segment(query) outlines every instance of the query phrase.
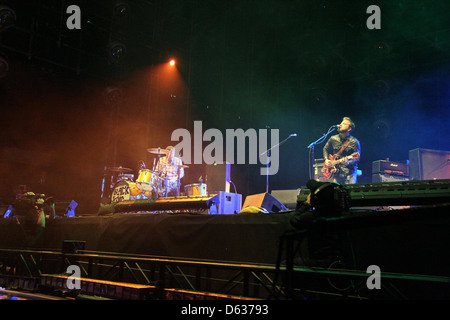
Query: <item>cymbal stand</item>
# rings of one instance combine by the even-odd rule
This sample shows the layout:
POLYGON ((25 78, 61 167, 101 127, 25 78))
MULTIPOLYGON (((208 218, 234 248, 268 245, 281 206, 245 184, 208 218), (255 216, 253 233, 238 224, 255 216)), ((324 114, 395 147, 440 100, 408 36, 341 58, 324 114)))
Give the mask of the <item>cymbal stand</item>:
POLYGON ((178 166, 177 175, 177 191, 176 196, 179 197, 180 195, 180 188, 181 184, 180 181, 181 177, 180 179, 181 168, 182 167, 178 166))

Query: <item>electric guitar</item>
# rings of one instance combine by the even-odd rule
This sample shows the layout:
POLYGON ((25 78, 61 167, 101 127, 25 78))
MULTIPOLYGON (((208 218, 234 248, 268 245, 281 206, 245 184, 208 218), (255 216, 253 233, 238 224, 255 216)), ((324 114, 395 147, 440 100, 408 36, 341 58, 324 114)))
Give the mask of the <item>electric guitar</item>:
POLYGON ((335 159, 339 156, 337 155, 329 155, 329 159, 331 162, 330 166, 327 166, 324 162, 324 165, 322 169, 322 172, 325 178, 328 179, 332 177, 335 173, 339 171, 335 166, 340 163, 350 160, 358 159, 361 155, 357 152, 350 155, 339 159, 335 159))

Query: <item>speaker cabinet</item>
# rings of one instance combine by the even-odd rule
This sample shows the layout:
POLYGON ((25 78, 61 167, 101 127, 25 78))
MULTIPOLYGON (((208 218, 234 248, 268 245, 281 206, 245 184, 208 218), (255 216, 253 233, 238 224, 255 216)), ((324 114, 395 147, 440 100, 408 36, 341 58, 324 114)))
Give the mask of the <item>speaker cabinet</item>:
POLYGON ((229 192, 230 190, 230 163, 226 162, 227 163, 221 164, 207 165, 206 170, 206 182, 209 194, 219 194, 220 191, 229 192))
POLYGON ((388 160, 378 160, 372 162, 372 174, 378 174, 378 173, 386 175, 393 175, 398 176, 409 177, 409 168, 408 164, 404 163, 387 161, 388 160))
POLYGON ((238 213, 241 211, 242 203, 242 195, 240 194, 224 192, 220 191, 222 192, 219 192, 219 199, 218 214, 233 214, 238 213))
POLYGON ((268 193, 260 193, 262 194, 258 194, 247 196, 244 203, 243 208, 250 206, 262 207, 263 208, 270 212, 288 211, 287 210, 287 208, 278 200, 275 197, 268 193))
POLYGON ((409 151, 410 171, 410 180, 423 180, 446 179, 450 179, 450 151, 435 150, 418 148, 409 151))
POLYGON ((300 192, 300 189, 296 189, 292 190, 272 190, 271 195, 280 201, 286 208, 291 209, 296 209, 298 196, 300 192))
POLYGON ((372 174, 372 182, 389 182, 408 181, 409 179, 410 178, 400 176, 390 175, 378 173, 374 174, 372 174))

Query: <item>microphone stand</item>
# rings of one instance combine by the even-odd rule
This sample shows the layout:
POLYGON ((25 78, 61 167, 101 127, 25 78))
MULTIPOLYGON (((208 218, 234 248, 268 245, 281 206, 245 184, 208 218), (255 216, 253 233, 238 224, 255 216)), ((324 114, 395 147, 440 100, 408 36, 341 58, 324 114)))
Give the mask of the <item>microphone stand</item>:
POLYGON ((297 134, 290 134, 287 138, 280 142, 276 145, 272 147, 260 154, 260 156, 261 156, 267 153, 268 161, 267 159, 266 170, 266 193, 268 193, 269 187, 269 165, 270 161, 271 151, 273 148, 281 146, 284 143, 289 139, 294 136, 297 136, 297 134))
POLYGON ((314 179, 314 149, 316 144, 319 144, 325 141, 326 137, 334 130, 336 126, 332 125, 328 130, 328 132, 324 133, 320 138, 313 142, 309 144, 307 148, 310 149, 309 170, 310 179, 314 179))

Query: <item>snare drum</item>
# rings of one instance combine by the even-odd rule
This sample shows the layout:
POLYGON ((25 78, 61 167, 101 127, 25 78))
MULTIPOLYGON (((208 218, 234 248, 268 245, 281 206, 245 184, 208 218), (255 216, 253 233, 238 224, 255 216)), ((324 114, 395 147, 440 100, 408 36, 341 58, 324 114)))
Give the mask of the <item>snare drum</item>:
POLYGON ((203 183, 199 184, 193 184, 187 185, 184 187, 186 196, 207 196, 207 185, 203 183))
POLYGON ((111 203, 116 203, 121 201, 125 201, 133 199, 141 193, 141 189, 140 191, 136 186, 136 183, 128 181, 122 180, 117 183, 114 187, 112 191, 111 198, 111 203))

